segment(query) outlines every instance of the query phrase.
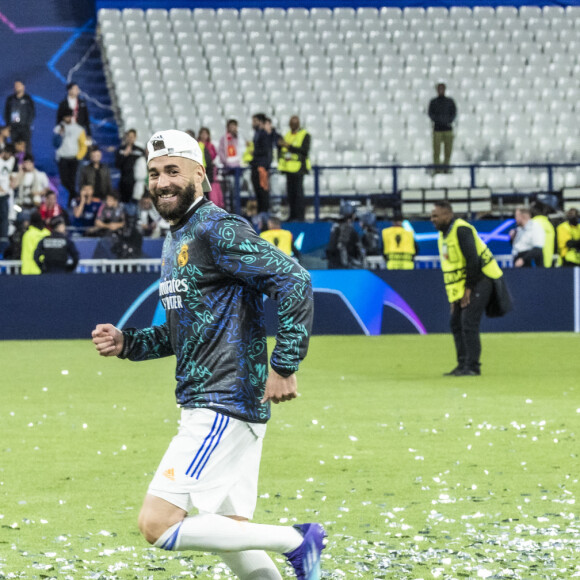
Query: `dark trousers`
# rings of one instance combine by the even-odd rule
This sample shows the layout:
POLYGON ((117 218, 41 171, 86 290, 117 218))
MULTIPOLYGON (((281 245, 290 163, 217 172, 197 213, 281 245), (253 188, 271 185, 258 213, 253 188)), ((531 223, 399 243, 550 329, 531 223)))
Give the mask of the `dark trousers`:
POLYGON ((61 183, 69 193, 68 205, 70 206, 72 199, 76 197, 76 181, 79 162, 76 158, 60 158, 58 161, 59 174, 61 183))
POLYGON ((481 345, 479 328, 482 316, 492 295, 493 283, 490 279, 484 276, 476 285, 471 294, 470 302, 465 308, 461 308, 459 301, 454 302, 450 320, 450 325, 456 348, 458 367, 473 370, 479 370, 480 366, 481 345))
POLYGON ((256 196, 258 208, 258 213, 266 213, 269 211, 270 201, 269 190, 263 188, 260 183, 260 178, 259 171, 257 166, 251 166, 251 179, 253 188, 256 196))
POLYGON ((305 215, 305 202, 303 184, 304 174, 300 172, 295 173, 287 173, 287 195, 290 212, 289 217, 289 221, 304 221, 305 215))
POLYGON ((9 241, 8 235, 9 225, 9 195, 2 195, 0 198, 0 254, 1 256, 8 245, 9 241))
POLYGON ((129 203, 133 201, 133 194, 135 183, 135 179, 126 179, 128 178, 119 180, 119 193, 120 199, 122 203, 129 203))
POLYGON ((30 126, 19 124, 11 124, 11 134, 10 136, 12 144, 18 141, 26 141, 26 153, 32 153, 31 144, 31 130, 30 126))

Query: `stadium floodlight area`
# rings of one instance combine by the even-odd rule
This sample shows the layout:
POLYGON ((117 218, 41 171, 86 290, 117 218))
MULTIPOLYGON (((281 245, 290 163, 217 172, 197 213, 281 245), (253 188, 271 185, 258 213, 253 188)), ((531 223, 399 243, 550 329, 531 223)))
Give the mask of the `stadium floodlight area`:
MULTIPOLYGON (((459 110, 452 163, 580 163, 580 13, 569 8, 524 6, 518 9, 513 7, 449 8, 271 9, 174 9, 170 10, 100 9, 97 18, 107 79, 121 129, 134 128, 143 136, 162 125, 197 129, 208 125, 215 140, 223 133, 227 117, 238 117, 242 136, 251 136, 250 116, 261 109, 271 116, 279 131, 284 132, 291 114, 298 114, 313 137, 313 158, 319 165, 428 164, 432 162, 428 101, 435 96, 435 84, 444 81, 459 110)), ((548 185, 541 173, 519 168, 489 171, 477 184, 496 190, 530 191, 548 185)), ((322 192, 370 192, 382 185, 347 171, 328 175, 321 180, 322 192)), ((570 168, 554 172, 554 187, 573 187, 580 184, 580 170, 570 168)), ((422 176, 407 172, 405 188, 437 188, 436 177, 422 176)), ((446 188, 466 187, 464 173, 445 177, 446 188)))

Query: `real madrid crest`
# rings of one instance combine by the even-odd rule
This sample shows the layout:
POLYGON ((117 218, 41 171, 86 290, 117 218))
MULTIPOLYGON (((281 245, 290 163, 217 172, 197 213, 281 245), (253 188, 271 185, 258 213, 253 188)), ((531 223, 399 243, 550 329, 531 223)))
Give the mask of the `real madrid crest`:
POLYGON ((183 246, 182 244, 178 257, 178 264, 180 268, 181 268, 185 267, 188 262, 188 247, 185 243, 183 246))

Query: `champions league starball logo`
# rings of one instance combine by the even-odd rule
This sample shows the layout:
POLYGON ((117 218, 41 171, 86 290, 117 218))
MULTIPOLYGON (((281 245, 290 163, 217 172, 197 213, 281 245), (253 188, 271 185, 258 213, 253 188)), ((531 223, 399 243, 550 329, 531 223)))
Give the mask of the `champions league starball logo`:
MULTIPOLYGON (((398 312, 407 319, 419 334, 427 334, 425 327, 417 315, 404 299, 382 279, 368 270, 314 270, 310 272, 315 295, 330 294, 339 298, 355 320, 363 335, 381 335, 383 310, 385 306, 398 312)), ((174 296, 170 302, 164 294, 177 292, 182 289, 168 285, 186 282, 181 280, 164 281, 160 289, 160 281, 154 282, 138 297, 120 319, 116 326, 121 329, 125 326, 132 316, 150 296, 158 292, 165 303, 159 301, 152 318, 152 325, 159 325, 165 322, 165 308, 176 308, 178 303, 174 296)))

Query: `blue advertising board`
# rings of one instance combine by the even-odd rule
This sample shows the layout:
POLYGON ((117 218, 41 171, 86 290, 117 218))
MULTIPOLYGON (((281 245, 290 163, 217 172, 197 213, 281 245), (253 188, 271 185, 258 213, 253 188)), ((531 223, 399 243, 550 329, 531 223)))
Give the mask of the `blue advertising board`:
MULTIPOLYGON (((122 327, 143 327, 164 322, 164 313, 158 301, 158 275, 153 273, 129 274, 80 274, 33 276, 0 276, 0 339, 36 339, 89 338, 91 331, 97 323, 110 322, 122 327)), ((312 274, 315 301, 314 334, 353 334, 448 333, 449 309, 443 286, 441 272, 436 270, 394 271, 340 270, 314 270, 312 274)), ((501 319, 483 319, 482 330, 497 332, 562 331, 580 331, 580 268, 528 269, 507 270, 504 274, 514 300, 514 310, 501 319)), ((268 300, 265 306, 265 316, 269 335, 276 332, 276 306, 268 300)))

